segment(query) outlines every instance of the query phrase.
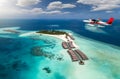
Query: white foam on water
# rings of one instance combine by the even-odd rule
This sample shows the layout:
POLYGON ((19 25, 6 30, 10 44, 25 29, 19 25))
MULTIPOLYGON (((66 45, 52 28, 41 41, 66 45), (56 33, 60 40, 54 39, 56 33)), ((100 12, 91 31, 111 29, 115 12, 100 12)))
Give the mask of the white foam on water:
MULTIPOLYGON (((108 34, 106 32, 102 30, 100 26, 93 26, 85 25, 85 29, 90 31, 93 32, 97 33, 108 34)), ((102 28, 103 28, 103 27, 102 26, 102 28)))
POLYGON ((23 37, 32 36, 37 33, 34 32, 36 31, 34 31, 25 33, 19 35, 19 37, 23 37))
POLYGON ((0 33, 11 33, 3 30, 9 30, 7 29, 12 30, 17 30, 21 28, 19 27, 3 27, 5 28, 0 28, 0 33))

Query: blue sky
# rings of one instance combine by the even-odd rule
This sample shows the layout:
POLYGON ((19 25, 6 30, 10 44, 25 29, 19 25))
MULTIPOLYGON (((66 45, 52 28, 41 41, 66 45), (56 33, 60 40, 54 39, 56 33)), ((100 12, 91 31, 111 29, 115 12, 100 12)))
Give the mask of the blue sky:
POLYGON ((120 19, 120 1, 118 0, 0 0, 0 17, 3 18, 18 18, 35 19, 76 19, 93 18, 102 18, 106 19, 110 17, 116 17, 114 18, 120 19))

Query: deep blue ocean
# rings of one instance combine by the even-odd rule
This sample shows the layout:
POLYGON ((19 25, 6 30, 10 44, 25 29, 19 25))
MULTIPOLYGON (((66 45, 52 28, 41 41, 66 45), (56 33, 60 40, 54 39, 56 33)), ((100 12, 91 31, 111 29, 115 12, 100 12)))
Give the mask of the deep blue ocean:
MULTIPOLYGON (((120 46, 120 35, 119 37, 120 33, 120 20, 115 20, 113 24, 110 26, 105 27, 103 28, 99 28, 98 30, 99 32, 99 29, 107 33, 107 34, 95 32, 88 30, 85 28, 85 23, 82 22, 82 20, 36 20, 32 19, 34 20, 30 19, 32 20, 0 20, 0 27, 20 27, 21 30, 33 30, 31 31, 36 30, 34 31, 39 30, 47 30, 45 29, 51 30, 56 29, 71 30, 76 33, 86 37, 100 41, 111 44, 118 46, 120 46)), ((102 21, 106 21, 108 20, 104 20, 102 21)))
MULTIPOLYGON (((40 64, 38 63, 43 61, 42 60, 46 58, 42 57, 35 57, 30 54, 31 52, 31 48, 36 46, 45 47, 47 53, 48 52, 52 52, 52 48, 55 51, 54 49, 55 45, 58 52, 59 49, 62 49, 62 47, 57 46, 56 45, 57 41, 57 40, 49 40, 45 37, 44 39, 46 40, 34 40, 29 38, 25 38, 17 37, 17 35, 15 34, 11 34, 11 36, 15 36, 18 38, 0 37, 0 79, 44 79, 42 78, 37 78, 39 74, 37 74, 37 70, 38 70, 37 64, 40 64), (38 59, 39 61, 37 61, 38 59)), ((20 27, 19 31, 20 30, 30 31, 47 30, 69 30, 81 36, 89 38, 94 40, 113 45, 117 47, 120 47, 120 20, 115 20, 113 24, 111 26, 107 26, 103 28, 99 28, 93 29, 92 27, 92 31, 90 27, 86 27, 85 23, 82 22, 82 20, 38 20, 34 19, 28 20, 24 19, 18 20, 12 20, 8 19, 10 20, 0 20, 0 28, 11 27, 20 27)), ((58 73, 55 73, 53 79, 66 79, 65 77, 58 73)), ((120 78, 119 73, 116 72, 114 75, 112 72, 112 76, 115 77, 110 79, 118 79, 120 78)), ((104 71, 105 66, 102 65, 101 68, 102 70, 102 67, 104 71)), ((110 63, 110 68, 108 68, 108 70, 110 69, 112 65, 110 63)), ((0 34, 1 35, 10 35, 8 34, 0 34)), ((48 74, 46 77, 48 76, 49 78, 48 74)), ((104 64, 104 59, 103 62, 104 64)), ((106 21, 105 19, 104 21, 106 21)), ((109 65, 108 63, 107 65, 109 65)), ((40 67, 42 67, 41 65, 40 67)), ((100 63, 101 65, 101 62, 100 63)))

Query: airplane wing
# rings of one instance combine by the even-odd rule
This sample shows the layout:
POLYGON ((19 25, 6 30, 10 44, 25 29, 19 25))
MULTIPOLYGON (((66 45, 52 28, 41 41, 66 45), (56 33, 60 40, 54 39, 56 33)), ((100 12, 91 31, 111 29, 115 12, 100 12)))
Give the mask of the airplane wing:
POLYGON ((95 27, 93 26, 100 27, 106 27, 104 25, 100 25, 92 24, 87 24, 88 26, 95 27))
POLYGON ((92 21, 88 20, 83 20, 83 22, 90 23, 92 21))

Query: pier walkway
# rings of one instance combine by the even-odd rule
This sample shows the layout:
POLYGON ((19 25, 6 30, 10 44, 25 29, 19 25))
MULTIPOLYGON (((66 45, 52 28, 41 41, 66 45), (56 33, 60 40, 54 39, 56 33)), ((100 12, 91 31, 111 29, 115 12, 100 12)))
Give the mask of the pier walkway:
POLYGON ((73 50, 69 50, 66 52, 68 52, 73 62, 74 61, 78 61, 79 60, 77 56, 76 55, 73 50))
POLYGON ((67 43, 68 42, 62 42, 62 46, 64 49, 68 49, 69 47, 67 43))
POLYGON ((83 60, 88 60, 88 58, 83 52, 78 49, 75 49, 77 48, 73 45, 74 41, 72 41, 76 39, 74 38, 70 35, 67 35, 66 37, 67 41, 66 42, 62 42, 62 47, 65 49, 69 49, 67 51, 70 56, 72 61, 75 62, 76 61, 80 61, 79 64, 83 65, 84 64, 83 60), (68 38, 69 36, 70 40, 68 38))
POLYGON ((88 60, 88 58, 83 52, 78 49, 77 50, 73 50, 83 59, 81 60, 88 60))

